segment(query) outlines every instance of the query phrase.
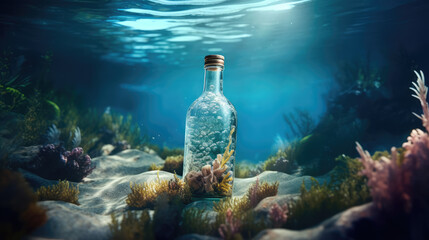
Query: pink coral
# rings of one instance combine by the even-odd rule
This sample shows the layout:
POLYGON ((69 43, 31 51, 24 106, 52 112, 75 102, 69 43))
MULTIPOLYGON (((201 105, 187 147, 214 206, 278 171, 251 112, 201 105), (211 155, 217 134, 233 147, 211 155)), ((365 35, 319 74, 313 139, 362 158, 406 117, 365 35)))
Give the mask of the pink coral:
POLYGON ((218 230, 220 235, 223 239, 229 239, 234 238, 232 237, 240 232, 241 225, 241 223, 239 220, 235 219, 230 208, 228 208, 226 212, 226 223, 220 225, 218 230))
MULTIPOLYGON (((429 138, 428 134, 419 129, 414 129, 411 133, 407 140, 403 145, 406 151, 401 158, 393 146, 391 153, 391 158, 382 157, 379 161, 374 161, 368 152, 363 150, 363 148, 357 143, 357 150, 361 157, 361 161, 364 168, 361 173, 368 178, 368 185, 371 189, 371 193, 374 202, 379 209, 394 212, 398 210, 409 213, 411 211, 425 212, 429 211, 429 194, 427 184, 429 181, 429 138)), ((411 88, 415 93, 414 97, 418 98, 423 109, 423 115, 414 114, 422 120, 423 125, 428 132, 429 130, 429 111, 428 104, 426 100, 427 92, 427 88, 424 84, 424 76, 422 72, 420 76, 416 71, 417 78, 417 83, 413 83, 415 88, 411 88)))
POLYGON ((273 226, 278 228, 282 226, 287 220, 288 207, 287 204, 284 204, 281 208, 279 204, 275 203, 270 209, 269 212, 269 216, 273 224, 273 226))

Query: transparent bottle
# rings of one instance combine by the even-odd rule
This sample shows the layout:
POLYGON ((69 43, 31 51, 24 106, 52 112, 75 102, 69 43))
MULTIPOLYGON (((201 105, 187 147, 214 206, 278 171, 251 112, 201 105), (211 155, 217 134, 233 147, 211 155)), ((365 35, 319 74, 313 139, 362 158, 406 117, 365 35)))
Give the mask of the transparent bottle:
POLYGON ((209 55, 205 57, 205 67, 204 89, 202 94, 197 100, 192 103, 187 112, 186 123, 184 157, 184 168, 183 175, 185 180, 190 187, 194 198, 219 198, 227 196, 231 196, 234 177, 235 154, 236 140, 237 115, 234 107, 223 94, 223 79, 224 57, 220 55, 209 55))

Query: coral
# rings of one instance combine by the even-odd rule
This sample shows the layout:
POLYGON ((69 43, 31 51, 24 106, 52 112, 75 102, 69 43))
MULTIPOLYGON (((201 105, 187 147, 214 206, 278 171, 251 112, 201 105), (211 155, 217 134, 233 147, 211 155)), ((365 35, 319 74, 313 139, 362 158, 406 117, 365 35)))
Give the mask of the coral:
POLYGON ((111 232, 111 236, 113 240, 135 240, 154 239, 153 226, 151 219, 150 214, 148 210, 143 210, 140 214, 135 211, 129 211, 124 214, 120 223, 119 224, 118 220, 113 213, 111 216, 112 222, 109 226, 111 232))
POLYGON ((64 148, 57 145, 49 144, 40 148, 38 155, 32 160, 31 165, 27 169, 47 179, 56 180, 60 179, 74 181, 78 182, 91 173, 95 167, 91 166, 91 158, 87 155, 83 155, 83 149, 79 147, 72 149, 72 151, 64 151, 64 148))
POLYGON ((228 182, 231 182, 233 179, 231 175, 231 172, 228 172, 223 178, 221 182, 215 185, 216 187, 216 192, 219 192, 225 194, 225 195, 231 193, 232 189, 232 185, 228 182))
POLYGON ((204 209, 193 208, 189 208, 189 209, 184 210, 182 216, 183 214, 181 225, 181 234, 187 234, 194 233, 204 235, 211 235, 213 232, 213 225, 209 216, 209 213, 204 209))
POLYGON ((235 127, 232 127, 229 137, 229 142, 227 146, 223 155, 218 154, 216 159, 212 163, 212 165, 206 165, 202 167, 201 171, 197 172, 195 171, 191 171, 185 176, 185 180, 189 185, 191 187, 191 191, 196 194, 205 194, 226 196, 231 195, 232 190, 232 186, 231 182, 233 181, 232 172, 225 173, 229 167, 228 167, 227 163, 230 159, 234 152, 234 150, 229 150, 230 146, 232 142, 232 135, 235 131, 235 127))
POLYGON ((46 211, 37 205, 37 197, 25 180, 19 173, 12 172, 8 170, 0 170, 0 194, 1 198, 0 203, 0 235, 2 239, 22 239, 23 237, 44 224, 47 220, 46 211))
POLYGON ((288 207, 287 204, 285 204, 281 207, 276 203, 270 208, 269 213, 269 217, 272 223, 273 227, 278 228, 282 226, 287 220, 288 207))
MULTIPOLYGON (((235 129, 235 127, 232 127, 232 128, 229 135, 229 142, 227 146, 223 155, 222 156, 222 160, 220 162, 220 167, 221 169, 224 168, 226 163, 227 163, 234 152, 234 150, 229 150, 230 146, 232 142, 232 134, 234 133, 235 129)), ((219 154, 218 157, 219 159, 219 154)))
POLYGON ((67 181, 63 180, 65 181, 59 181, 59 183, 55 185, 46 187, 44 186, 40 187, 36 192, 37 197, 39 201, 54 200, 67 202, 79 205, 78 201, 79 195, 79 191, 78 186, 74 187, 73 186, 72 184, 67 181))
POLYGON ((229 207, 226 213, 226 217, 225 224, 221 224, 219 227, 219 232, 220 236, 224 239, 242 239, 241 235, 239 234, 241 226, 241 222, 239 220, 235 219, 230 208, 229 207))
MULTIPOLYGON (((427 133, 419 129, 414 129, 403 145, 405 153, 399 155, 396 148, 392 146, 390 157, 382 156, 378 161, 374 160, 358 143, 356 148, 361 158, 360 159, 364 167, 361 173, 367 177, 373 201, 380 210, 389 213, 395 211, 410 212, 414 209, 419 209, 419 211, 429 211, 426 204, 429 200, 425 185, 429 179, 427 172, 429 169, 429 137, 427 133)), ((422 115, 413 114, 422 120, 422 126, 429 132, 429 107, 426 100, 428 88, 425 85, 424 72, 416 73, 417 77, 417 81, 413 84, 414 88, 409 88, 414 92, 413 96, 419 100, 423 111, 422 115)))
MULTIPOLYGON (((360 160, 364 167, 360 173, 368 178, 368 184, 374 203, 381 220, 387 223, 387 227, 394 225, 394 231, 397 236, 402 236, 402 238, 423 239, 427 239, 429 236, 428 228, 429 224, 427 217, 429 213, 429 195, 427 188, 429 165, 429 134, 419 129, 414 129, 403 145, 405 152, 399 153, 395 147, 392 147, 390 156, 383 156, 378 160, 374 160, 370 155, 368 151, 364 151, 361 145, 356 142, 356 148, 360 156, 360 160)), ((429 107, 426 99, 428 89, 425 85, 423 72, 419 73, 415 72, 417 76, 417 82, 412 85, 415 87, 410 89, 415 93, 413 96, 419 99, 423 111, 422 115, 413 114, 422 119, 422 124, 426 131, 429 131, 429 107)))
POLYGON ((145 182, 141 184, 136 184, 130 183, 131 193, 127 197, 126 202, 128 206, 135 208, 149 208, 153 207, 158 196, 162 194, 166 194, 165 196, 169 198, 177 197, 181 199, 181 201, 185 203, 189 203, 191 198, 191 191, 189 187, 185 182, 181 180, 174 174, 174 180, 172 179, 168 181, 166 180, 160 180, 159 176, 158 174, 158 179, 154 182, 149 183, 145 182))

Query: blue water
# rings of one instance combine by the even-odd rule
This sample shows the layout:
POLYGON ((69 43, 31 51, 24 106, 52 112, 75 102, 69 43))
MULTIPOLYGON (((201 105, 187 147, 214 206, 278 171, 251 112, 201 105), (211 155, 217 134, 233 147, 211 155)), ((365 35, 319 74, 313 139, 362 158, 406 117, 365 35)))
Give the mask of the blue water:
POLYGON ((264 1, 184 0, 178 1, 159 0, 143 1, 70 1, 4 1, 0 9, 1 36, 0 45, 13 47, 34 54, 41 54, 46 51, 52 51, 54 55, 52 73, 56 88, 72 86, 83 95, 86 101, 100 108, 110 107, 122 112, 130 112, 150 136, 154 143, 174 147, 183 147, 186 109, 201 94, 203 86, 203 57, 208 54, 221 54, 225 56, 224 93, 236 108, 238 115, 237 160, 263 161, 272 151, 277 139, 283 138, 288 130, 282 116, 296 108, 308 110, 315 119, 324 113, 338 63, 370 56, 373 65, 383 65, 390 54, 403 47, 423 66, 429 66, 425 57, 429 52, 428 1, 395 0, 389 1, 376 0, 353 1, 336 0, 264 1))

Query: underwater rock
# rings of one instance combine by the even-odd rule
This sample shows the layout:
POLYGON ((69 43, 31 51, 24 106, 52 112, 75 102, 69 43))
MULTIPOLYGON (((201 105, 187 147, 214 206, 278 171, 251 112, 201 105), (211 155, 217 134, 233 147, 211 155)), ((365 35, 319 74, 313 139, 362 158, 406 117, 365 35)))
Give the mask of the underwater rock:
POLYGON ((188 234, 186 235, 181 236, 178 238, 175 239, 178 240, 218 240, 222 238, 219 238, 211 236, 196 234, 188 234))
POLYGON ((108 145, 105 145, 101 148, 100 153, 101 157, 102 156, 110 155, 110 154, 115 148, 115 146, 111 144, 106 144, 108 145))
POLYGON ((332 217, 326 220, 320 224, 312 228, 299 231, 296 231, 284 229, 268 229, 261 232, 255 237, 252 239, 257 240, 279 239, 298 240, 316 239, 319 240, 331 240, 354 239, 386 239, 380 236, 380 229, 378 229, 374 223, 376 222, 375 218, 372 213, 374 206, 371 202, 367 204, 351 208, 332 217))
POLYGON ((38 155, 39 151, 42 146, 40 145, 33 145, 35 146, 22 147, 13 152, 9 157, 9 161, 12 168, 21 168, 29 165, 32 160, 38 155))
POLYGON ((43 201, 38 204, 47 210, 48 220, 45 225, 44 225, 31 234, 31 237, 52 238, 63 239, 84 240, 88 239, 97 240, 105 240, 110 239, 110 233, 108 224, 109 224, 112 218, 108 215, 98 215, 84 210, 74 204, 58 201, 43 201))
POLYGON ((114 144, 114 146, 115 148, 111 151, 109 155, 114 155, 118 153, 131 148, 131 145, 125 140, 121 140, 123 141, 119 141, 114 144))
POLYGON ((268 197, 264 199, 254 208, 254 212, 255 212, 257 217, 259 217, 263 219, 269 219, 269 217, 268 217, 271 207, 277 204, 280 206, 282 206, 287 203, 291 201, 291 199, 295 199, 300 196, 298 195, 300 194, 291 194, 287 195, 278 195, 270 197, 268 197))
MULTIPOLYGON (((273 171, 266 171, 256 177, 240 179, 238 177, 234 183, 233 196, 238 197, 242 196, 247 193, 249 187, 256 182, 256 180, 258 177, 260 182, 266 182, 271 184, 279 181, 278 195, 296 194, 300 192, 301 185, 303 181, 304 181, 307 188, 310 188, 311 184, 311 176, 298 176, 290 175, 285 173, 273 171)), ((315 179, 322 183, 326 181, 329 181, 330 177, 329 173, 319 177, 315 177, 315 179)))

